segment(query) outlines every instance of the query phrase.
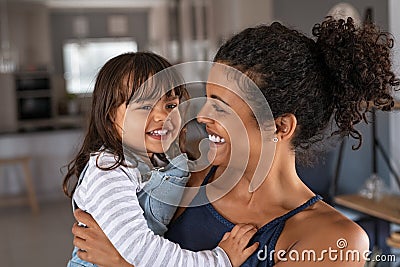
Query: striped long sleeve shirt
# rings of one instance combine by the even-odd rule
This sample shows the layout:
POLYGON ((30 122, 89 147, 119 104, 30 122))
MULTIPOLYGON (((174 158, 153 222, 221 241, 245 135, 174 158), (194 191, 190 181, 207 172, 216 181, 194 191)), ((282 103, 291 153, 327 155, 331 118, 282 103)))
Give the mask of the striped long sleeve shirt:
MULTIPOLYGON (((229 259, 225 252, 219 246, 212 250, 207 250, 196 252, 183 249, 177 244, 155 234, 149 229, 145 219, 136 194, 143 186, 140 182, 140 172, 135 168, 129 168, 122 166, 109 171, 99 169, 96 165, 97 154, 90 157, 88 168, 82 181, 75 191, 73 198, 79 208, 91 214, 123 258, 136 267, 141 267, 150 266, 154 267, 161 266, 196 266, 200 267, 205 266, 209 267, 216 266, 220 267, 231 266, 229 259)), ((110 166, 115 162, 113 154, 102 153, 98 161, 99 166, 110 166)))

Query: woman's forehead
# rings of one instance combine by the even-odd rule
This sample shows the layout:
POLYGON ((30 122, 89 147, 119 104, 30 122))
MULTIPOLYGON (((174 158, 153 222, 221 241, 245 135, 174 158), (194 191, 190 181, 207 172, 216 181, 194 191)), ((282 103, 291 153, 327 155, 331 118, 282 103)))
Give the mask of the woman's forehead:
POLYGON ((238 93, 237 88, 233 87, 228 87, 227 84, 218 84, 207 82, 206 86, 206 90, 207 96, 212 97, 212 95, 217 96, 222 98, 235 100, 240 99, 244 101, 240 95, 238 95, 238 93))
POLYGON ((243 95, 243 91, 240 87, 244 80, 251 82, 248 76, 242 73, 238 70, 229 66, 222 64, 216 64, 211 68, 208 76, 206 88, 210 86, 210 89, 217 89, 221 91, 221 93, 228 91, 231 93, 244 97, 247 97, 243 95))
POLYGON ((220 85, 211 84, 207 84, 206 90, 208 99, 209 98, 214 100, 212 101, 216 101, 221 102, 228 106, 233 110, 240 113, 243 112, 249 112, 251 108, 247 101, 237 94, 228 88, 226 88, 220 85))

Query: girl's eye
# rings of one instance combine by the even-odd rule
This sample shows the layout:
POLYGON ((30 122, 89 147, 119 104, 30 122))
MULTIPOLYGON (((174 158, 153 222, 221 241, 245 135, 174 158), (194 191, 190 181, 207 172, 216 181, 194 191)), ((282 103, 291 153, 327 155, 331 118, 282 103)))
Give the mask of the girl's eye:
POLYGON ((225 110, 220 108, 217 104, 212 104, 213 108, 218 112, 225 112, 225 110))
POLYGON ((177 107, 177 104, 173 103, 171 104, 167 104, 166 108, 169 109, 173 109, 177 107))
POLYGON ((152 108, 152 106, 150 105, 144 105, 146 106, 141 106, 140 109, 143 110, 151 110, 152 108))

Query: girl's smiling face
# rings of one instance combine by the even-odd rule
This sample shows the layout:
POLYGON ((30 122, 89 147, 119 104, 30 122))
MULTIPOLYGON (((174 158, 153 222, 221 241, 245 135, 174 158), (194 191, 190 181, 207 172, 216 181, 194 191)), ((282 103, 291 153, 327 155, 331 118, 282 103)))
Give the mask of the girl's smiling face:
POLYGON ((150 101, 136 102, 132 103, 124 110, 125 105, 121 105, 119 114, 125 113, 125 117, 123 131, 123 142, 136 151, 143 152, 147 152, 150 157, 152 153, 164 153, 176 138, 179 132, 181 122, 181 118, 177 109, 173 113, 172 111, 179 105, 180 101, 179 97, 172 94, 170 96, 164 95, 154 105, 154 101, 150 101))

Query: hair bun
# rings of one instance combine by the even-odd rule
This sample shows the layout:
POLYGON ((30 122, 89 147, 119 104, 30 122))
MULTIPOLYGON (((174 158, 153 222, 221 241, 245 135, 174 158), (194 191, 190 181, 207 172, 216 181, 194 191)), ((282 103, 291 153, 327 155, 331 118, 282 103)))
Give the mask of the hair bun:
POLYGON ((359 132, 353 126, 363 120, 366 120, 365 115, 371 103, 379 109, 390 110, 393 105, 393 86, 399 86, 399 81, 391 71, 390 50, 393 46, 393 38, 387 33, 381 32, 374 24, 367 24, 362 27, 356 27, 352 18, 335 20, 331 17, 327 17, 321 24, 317 24, 313 27, 312 34, 317 37, 316 46, 326 67, 325 69, 328 79, 326 82, 327 88, 327 95, 333 98, 332 103, 334 110, 334 118, 339 129, 337 132, 343 136, 348 135, 360 140, 359 145, 361 145, 361 136, 359 132))

